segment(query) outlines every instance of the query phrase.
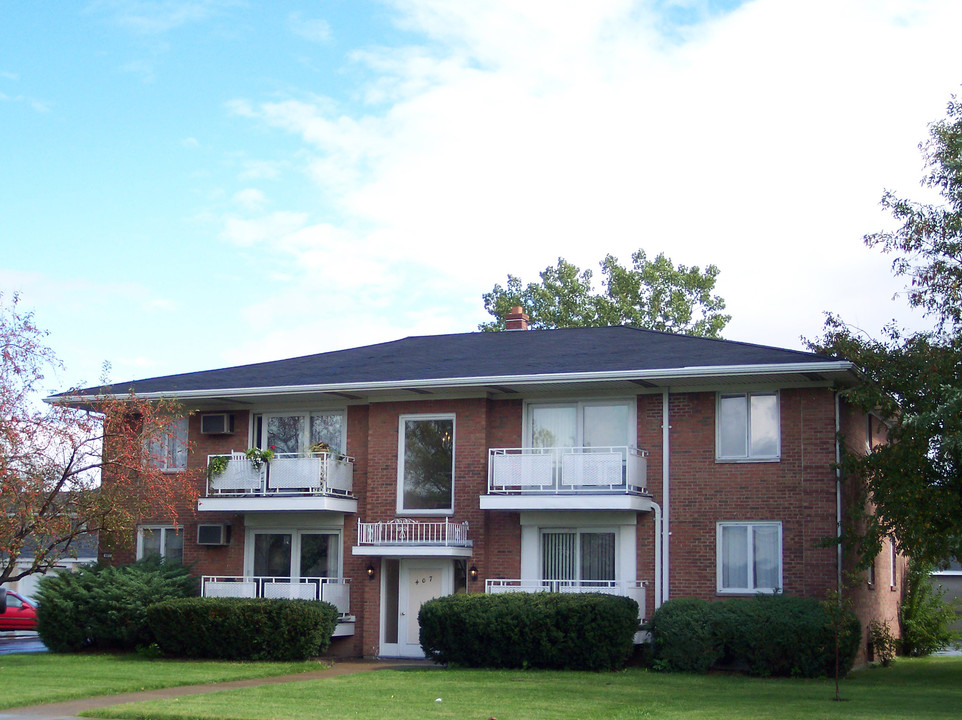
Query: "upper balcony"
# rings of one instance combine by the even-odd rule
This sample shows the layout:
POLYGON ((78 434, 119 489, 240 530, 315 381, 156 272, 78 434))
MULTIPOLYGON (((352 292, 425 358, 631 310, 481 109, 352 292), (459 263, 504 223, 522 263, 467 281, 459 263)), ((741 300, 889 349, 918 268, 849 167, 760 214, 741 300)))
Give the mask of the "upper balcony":
POLYGON ((468 522, 455 523, 445 519, 441 521, 420 521, 404 518, 383 522, 362 522, 358 519, 357 544, 353 549, 353 555, 405 557, 470 557, 472 553, 473 541, 468 538, 468 522))
POLYGON ((647 452, 626 446, 604 447, 497 448, 489 450, 488 493, 480 498, 480 508, 487 510, 620 510, 649 511, 652 507, 647 488, 647 452))
POLYGON ((209 460, 216 457, 225 457, 227 461, 222 473, 209 473, 205 497, 198 499, 198 510, 226 512, 290 511, 326 511, 352 513, 357 511, 357 501, 353 494, 353 458, 324 452, 303 454, 293 453, 278 453, 271 460, 254 464, 244 453, 234 452, 229 455, 209 456, 209 460))

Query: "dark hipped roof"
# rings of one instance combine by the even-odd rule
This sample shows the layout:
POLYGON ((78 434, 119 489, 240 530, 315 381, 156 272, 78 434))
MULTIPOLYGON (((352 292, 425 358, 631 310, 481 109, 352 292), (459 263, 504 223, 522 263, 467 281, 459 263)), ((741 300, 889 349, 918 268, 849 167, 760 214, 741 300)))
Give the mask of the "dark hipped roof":
MULTIPOLYGON (((384 387, 394 383, 408 388, 419 381, 435 386, 447 382, 460 386, 487 381, 507 382, 550 375, 559 380, 574 376, 635 373, 640 377, 686 376, 685 370, 714 368, 722 376, 730 369, 758 366, 797 372, 847 372, 851 365, 838 359, 805 352, 738 342, 703 338, 618 326, 567 329, 472 333, 408 337, 401 340, 283 360, 117 383, 112 386, 112 393, 189 395, 200 392, 309 387, 384 387)), ((99 389, 90 387, 79 395, 94 395, 99 389)))

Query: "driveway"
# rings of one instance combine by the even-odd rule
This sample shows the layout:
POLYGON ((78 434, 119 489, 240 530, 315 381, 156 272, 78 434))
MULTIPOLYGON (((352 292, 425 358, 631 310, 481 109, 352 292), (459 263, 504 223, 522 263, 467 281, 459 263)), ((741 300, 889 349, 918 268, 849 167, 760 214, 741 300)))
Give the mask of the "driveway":
POLYGON ((40 640, 36 632, 16 632, 2 631, 0 634, 0 655, 19 653, 29 653, 46 652, 47 649, 40 640))

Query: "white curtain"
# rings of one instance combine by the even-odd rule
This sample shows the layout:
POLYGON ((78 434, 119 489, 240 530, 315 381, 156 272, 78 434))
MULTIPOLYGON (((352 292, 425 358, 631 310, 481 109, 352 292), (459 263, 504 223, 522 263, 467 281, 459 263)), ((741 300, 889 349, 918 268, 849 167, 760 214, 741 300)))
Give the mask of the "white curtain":
POLYGON ((759 525, 753 527, 754 582, 753 589, 760 590, 776 589, 780 586, 779 578, 778 527, 774 525, 759 525))
POLYGON ((542 578, 546 580, 576 580, 576 556, 575 549, 577 537, 575 533, 567 532, 544 532, 542 536, 543 561, 542 578))
POLYGON ((742 589, 748 587, 748 526, 723 526, 722 531, 722 587, 726 589, 742 589))

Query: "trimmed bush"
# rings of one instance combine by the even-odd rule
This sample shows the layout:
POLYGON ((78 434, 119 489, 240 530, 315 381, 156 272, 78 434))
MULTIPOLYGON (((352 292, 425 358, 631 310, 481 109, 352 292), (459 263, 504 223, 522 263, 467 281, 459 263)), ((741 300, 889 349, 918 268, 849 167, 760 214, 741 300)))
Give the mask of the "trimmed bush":
MULTIPOLYGON (((816 677, 835 675, 835 643, 829 615, 816 599, 777 595, 750 597, 711 602, 689 598, 672 599, 655 612, 648 626, 652 636, 653 667, 669 671, 704 672, 713 667, 728 667, 759 676, 816 677)), ((860 626, 857 617, 850 611, 845 613, 841 637, 841 671, 844 675, 851 669, 860 639, 860 626)))
POLYGON ((219 598, 170 599, 153 605, 147 610, 147 621, 162 652, 167 656, 232 660, 296 661, 315 657, 329 648, 338 617, 338 610, 331 603, 306 600, 219 598))
POLYGON ((38 634, 45 645, 53 652, 75 652, 86 648, 128 650, 153 642, 154 638, 146 624, 146 610, 149 605, 160 600, 197 595, 197 581, 182 565, 165 563, 153 557, 125 566, 94 565, 83 567, 76 572, 61 572, 43 577, 38 592, 38 634))
POLYGON ((647 625, 651 638, 653 667, 660 670, 704 673, 722 658, 725 641, 716 627, 716 609, 707 601, 695 598, 678 598, 665 603, 653 615, 647 625))
POLYGON ((629 598, 598 594, 504 593, 500 594, 458 594, 435 599, 423 604, 419 615, 421 645, 428 656, 436 662, 472 667, 602 670, 623 667, 632 653, 634 635, 638 628, 638 605, 629 598))

